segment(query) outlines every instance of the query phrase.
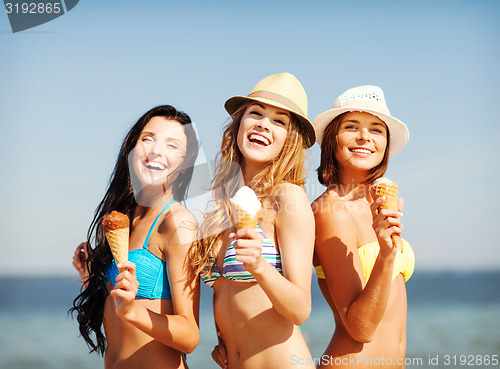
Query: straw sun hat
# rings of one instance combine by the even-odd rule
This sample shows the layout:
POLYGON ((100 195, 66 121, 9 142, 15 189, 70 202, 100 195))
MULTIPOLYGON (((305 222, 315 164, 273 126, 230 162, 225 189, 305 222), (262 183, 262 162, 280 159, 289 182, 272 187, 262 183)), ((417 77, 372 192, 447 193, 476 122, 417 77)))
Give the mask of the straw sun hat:
POLYGON ((406 144, 409 138, 409 132, 407 126, 401 121, 391 115, 386 103, 382 89, 376 86, 365 85, 353 88, 346 91, 338 97, 332 109, 321 114, 315 119, 313 124, 316 131, 317 141, 320 145, 323 138, 324 131, 334 118, 343 113, 357 111, 365 112, 376 116, 383 121, 387 125, 389 133, 389 155, 392 155, 400 151, 406 144))
POLYGON ((266 77, 258 83, 250 92, 247 96, 235 96, 228 99, 225 104, 225 108, 231 116, 245 103, 251 101, 259 102, 283 109, 295 114, 303 126, 306 133, 305 142, 308 148, 314 144, 316 137, 314 127, 307 117, 308 111, 308 104, 306 92, 301 84, 296 77, 289 73, 281 73, 266 77))

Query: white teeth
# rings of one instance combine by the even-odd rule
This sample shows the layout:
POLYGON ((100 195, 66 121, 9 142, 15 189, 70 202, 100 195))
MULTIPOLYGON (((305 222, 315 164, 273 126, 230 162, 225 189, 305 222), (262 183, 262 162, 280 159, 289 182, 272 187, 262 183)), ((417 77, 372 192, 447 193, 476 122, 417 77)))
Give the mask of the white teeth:
POLYGON ((371 151, 367 149, 358 148, 356 149, 351 149, 352 152, 367 154, 371 154, 371 151))
POLYGON ((260 135, 254 134, 252 134, 249 136, 249 140, 253 141, 257 141, 265 145, 265 146, 270 145, 270 141, 266 138, 260 135))
POLYGON ((163 170, 167 167, 166 166, 160 163, 156 162, 146 162, 146 166, 148 169, 159 170, 163 170))

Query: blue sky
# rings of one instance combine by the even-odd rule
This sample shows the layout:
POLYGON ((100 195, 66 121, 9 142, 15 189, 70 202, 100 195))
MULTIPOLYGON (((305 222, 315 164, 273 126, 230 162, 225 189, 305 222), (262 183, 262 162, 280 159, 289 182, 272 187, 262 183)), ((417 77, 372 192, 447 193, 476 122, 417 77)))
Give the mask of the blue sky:
MULTIPOLYGON (((495 185, 499 180, 496 140, 500 133, 498 114, 500 42, 500 4, 495 1, 344 2, 334 1, 254 1, 250 3, 223 1, 113 1, 101 2, 85 0, 64 16, 38 27, 12 34, 6 13, 0 14, 0 125, 0 155, 2 207, 0 215, 0 274, 72 274, 71 257, 76 245, 84 239, 95 208, 102 197, 125 133, 143 112, 158 104, 171 104, 188 113, 196 124, 205 156, 212 160, 220 146, 221 128, 228 116, 222 105, 232 95, 247 94, 260 79, 273 73, 290 72, 297 76, 308 92, 310 120, 331 107, 336 97, 348 88, 369 83, 381 86, 392 113, 410 127, 410 144, 391 159, 387 176, 399 184, 401 196, 405 198, 404 235, 413 244, 419 269, 457 269, 500 268, 500 245, 496 233, 499 223, 500 196, 495 185)), ((323 191, 313 172, 306 185, 311 201, 323 191)), ((319 146, 311 148, 311 172, 319 164, 319 146)))

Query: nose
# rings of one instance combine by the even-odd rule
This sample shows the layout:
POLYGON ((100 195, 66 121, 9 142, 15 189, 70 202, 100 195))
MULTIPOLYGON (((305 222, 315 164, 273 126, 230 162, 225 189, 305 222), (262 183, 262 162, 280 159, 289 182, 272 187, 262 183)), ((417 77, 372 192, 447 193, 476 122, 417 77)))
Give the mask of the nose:
POLYGON ((363 128, 359 131, 358 138, 356 139, 364 141, 369 141, 370 139, 370 134, 368 129, 367 128, 363 128))
POLYGON ((159 156, 161 155, 162 151, 162 145, 160 141, 158 140, 157 139, 151 147, 150 151, 150 155, 159 156))
POLYGON ((270 128, 269 127, 271 123, 269 118, 267 117, 261 117, 263 118, 258 121, 257 120, 256 126, 266 131, 269 131, 270 128))

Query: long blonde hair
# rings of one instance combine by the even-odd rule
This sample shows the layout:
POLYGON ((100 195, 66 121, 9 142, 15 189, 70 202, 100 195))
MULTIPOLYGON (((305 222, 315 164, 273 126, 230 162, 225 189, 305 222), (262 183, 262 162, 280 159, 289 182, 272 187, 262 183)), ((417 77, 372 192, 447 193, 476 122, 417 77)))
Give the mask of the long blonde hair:
MULTIPOLYGON (((232 120, 225 128, 222 141, 221 149, 216 159, 216 167, 211 189, 213 194, 214 208, 206 214, 198 229, 197 240, 193 244, 189 252, 190 264, 194 271, 195 277, 203 271, 214 256, 213 251, 223 232, 230 227, 231 211, 229 200, 239 188, 240 172, 243 157, 237 145, 237 135, 241 120, 249 103, 241 106, 232 116, 232 120)), ((304 171, 305 153, 306 146, 304 129, 295 115, 291 114, 291 124, 283 147, 279 155, 260 173, 253 179, 250 185, 254 190, 261 201, 265 198, 273 194, 279 184, 286 182, 302 186, 304 185, 306 175, 304 171)))

